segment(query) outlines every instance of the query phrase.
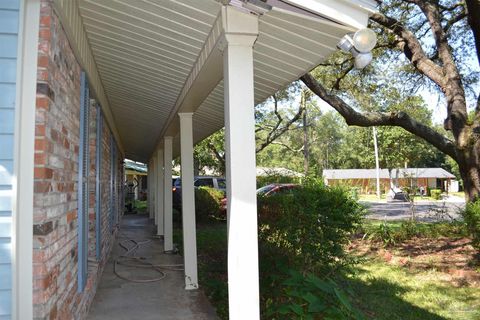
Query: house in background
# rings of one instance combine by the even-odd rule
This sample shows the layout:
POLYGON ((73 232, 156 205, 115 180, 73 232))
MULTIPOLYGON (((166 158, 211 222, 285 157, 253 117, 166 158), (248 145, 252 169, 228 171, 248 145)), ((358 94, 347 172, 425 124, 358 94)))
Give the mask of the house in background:
MULTIPOLYGON (((386 194, 390 189, 395 187, 399 188, 404 187, 422 187, 426 190, 429 189, 440 189, 444 191, 458 192, 458 184, 455 180, 456 176, 441 168, 404 168, 400 169, 379 169, 381 191, 386 194)), ((374 194, 376 191, 376 184, 377 174, 376 169, 327 169, 323 171, 323 178, 326 185, 338 185, 340 184, 359 188, 361 193, 366 194, 374 194)))
MULTIPOLYGON (((344 185, 359 188, 361 194, 374 194, 376 191, 376 169, 325 169, 323 172, 323 178, 325 185, 344 185)), ((390 173, 388 169, 380 169, 380 188, 383 193, 387 193, 391 187, 390 173)))
POLYGON ((125 179, 124 179, 126 186, 126 193, 127 199, 131 198, 133 200, 146 200, 147 184, 147 174, 148 170, 146 165, 142 163, 133 161, 126 159, 124 163, 125 163, 125 179))
POLYGON ((425 190, 430 189, 439 189, 446 192, 458 192, 458 183, 455 176, 451 173, 442 168, 404 168, 400 169, 393 169, 391 172, 391 176, 394 181, 394 185, 400 187, 416 186, 425 188, 425 190))
POLYGON ((164 237, 163 245, 165 252, 173 250, 172 221, 172 159, 181 156, 183 244, 185 290, 198 289, 193 172, 193 145, 225 126, 228 212, 228 278, 230 319, 260 319, 257 233, 254 106, 314 68, 337 50, 336 46, 343 37, 366 27, 377 2, 371 0, 270 0, 266 1, 162 0, 136 1, 120 0, 1 0, 0 5, 0 319, 85 319, 119 229, 124 207, 124 158, 148 164, 149 213, 158 235, 164 237))

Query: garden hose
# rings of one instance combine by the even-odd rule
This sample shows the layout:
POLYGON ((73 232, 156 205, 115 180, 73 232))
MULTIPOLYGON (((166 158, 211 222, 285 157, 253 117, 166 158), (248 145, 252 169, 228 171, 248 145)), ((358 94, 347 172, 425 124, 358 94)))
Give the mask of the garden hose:
POLYGON ((183 264, 154 264, 150 262, 146 261, 146 257, 140 257, 136 256, 136 252, 141 246, 146 244, 151 243, 151 240, 145 240, 139 241, 132 239, 127 239, 119 242, 119 246, 126 250, 125 254, 120 256, 114 260, 113 273, 119 278, 128 281, 138 283, 147 283, 160 281, 166 277, 166 273, 162 270, 179 271, 183 271, 183 264), (135 279, 127 277, 122 275, 116 270, 119 265, 136 268, 150 269, 156 271, 159 275, 158 277, 149 279, 135 279), (129 247, 125 243, 133 243, 133 246, 129 247))

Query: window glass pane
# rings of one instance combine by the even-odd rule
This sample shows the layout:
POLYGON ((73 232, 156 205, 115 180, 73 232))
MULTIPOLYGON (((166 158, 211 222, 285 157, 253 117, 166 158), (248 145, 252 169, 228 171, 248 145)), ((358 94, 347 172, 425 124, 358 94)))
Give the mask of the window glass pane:
POLYGON ((263 195, 267 193, 276 187, 274 186, 276 185, 268 185, 258 189, 257 192, 258 195, 263 195))
POLYGON ((226 183, 225 179, 217 179, 218 188, 222 189, 226 189, 226 183))
POLYGON ((203 178, 201 179, 197 179, 199 180, 195 181, 195 186, 200 187, 200 186, 204 186, 213 188, 213 179, 209 178, 203 178))

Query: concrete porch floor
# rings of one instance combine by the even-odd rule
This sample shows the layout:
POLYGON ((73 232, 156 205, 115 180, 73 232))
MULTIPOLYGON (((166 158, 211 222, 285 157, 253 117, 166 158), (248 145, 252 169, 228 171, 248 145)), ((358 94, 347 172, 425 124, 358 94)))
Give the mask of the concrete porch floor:
MULTIPOLYGON (((157 282, 139 283, 122 280, 114 274, 114 260, 126 252, 119 244, 122 240, 132 239, 139 241, 148 239, 152 241, 138 248, 137 256, 146 257, 146 261, 156 264, 170 265, 183 263, 183 258, 177 254, 164 254, 162 240, 155 238, 155 227, 146 215, 125 215, 122 221, 119 235, 103 274, 87 319, 91 320, 110 319, 126 320, 139 319, 146 320, 153 319, 160 320, 187 319, 203 320, 218 319, 213 308, 201 290, 184 291, 184 276, 183 271, 177 271, 163 270, 166 274, 165 278, 157 282)), ((160 277, 159 273, 149 269, 141 269, 124 266, 117 266, 117 271, 123 276, 136 279, 142 279, 160 277)))

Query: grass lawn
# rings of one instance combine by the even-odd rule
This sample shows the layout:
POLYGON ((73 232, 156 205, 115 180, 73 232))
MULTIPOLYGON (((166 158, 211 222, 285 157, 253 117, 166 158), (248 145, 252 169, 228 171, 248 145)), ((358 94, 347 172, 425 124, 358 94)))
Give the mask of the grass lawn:
POLYGON ((358 196, 358 200, 361 201, 368 201, 373 202, 382 201, 386 201, 386 196, 385 194, 381 194, 381 198, 379 199, 376 194, 359 194, 358 196))
POLYGON ((390 264, 378 259, 369 259, 356 267, 355 273, 347 277, 347 283, 352 289, 356 298, 356 303, 370 319, 389 320, 415 320, 419 319, 426 320, 438 320, 442 319, 469 320, 480 319, 480 287, 457 286, 448 281, 444 272, 438 271, 433 268, 421 271, 411 271, 407 268, 390 264))
MULTIPOLYGON (((352 302, 362 310, 368 319, 389 320, 418 320, 439 320, 444 319, 467 320, 480 320, 480 275, 478 267, 470 267, 466 277, 463 269, 468 263, 465 252, 469 243, 445 240, 435 245, 430 238, 422 242, 411 240, 403 245, 409 250, 382 249, 364 250, 361 254, 361 262, 353 267, 351 272, 344 276, 339 276, 339 281, 351 294, 352 302), (437 254, 447 248, 443 257, 437 254)), ((228 319, 227 256, 226 223, 217 221, 197 225, 197 239, 199 262, 199 282, 222 319, 228 319)), ((181 242, 181 229, 176 228, 174 234, 176 244, 181 242)))

